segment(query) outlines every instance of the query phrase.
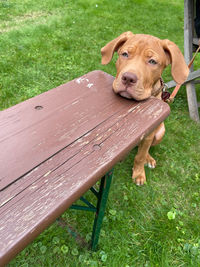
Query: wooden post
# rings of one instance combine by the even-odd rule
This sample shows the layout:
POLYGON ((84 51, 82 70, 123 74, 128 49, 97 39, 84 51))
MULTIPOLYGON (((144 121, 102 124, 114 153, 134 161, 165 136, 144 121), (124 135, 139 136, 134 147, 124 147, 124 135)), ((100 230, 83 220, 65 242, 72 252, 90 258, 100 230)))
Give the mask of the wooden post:
MULTIPOLYGON (((194 15, 193 17, 194 4, 194 0, 184 0, 184 54, 187 65, 188 64, 192 57, 192 53, 193 27, 193 23, 194 15)), ((195 87, 193 82, 187 82, 186 85, 187 96, 189 111, 190 116, 193 120, 198 121, 199 121, 198 105, 195 87)), ((193 70, 193 65, 191 68, 191 73, 193 70)))

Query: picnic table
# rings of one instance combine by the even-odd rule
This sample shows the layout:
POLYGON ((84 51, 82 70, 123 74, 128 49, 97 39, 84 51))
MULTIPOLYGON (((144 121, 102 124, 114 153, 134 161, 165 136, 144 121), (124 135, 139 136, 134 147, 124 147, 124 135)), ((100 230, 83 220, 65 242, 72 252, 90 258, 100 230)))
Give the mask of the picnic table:
POLYGON ((101 71, 94 71, 89 73, 32 98, 0 112, 0 254, 0 267, 5 265, 69 208, 79 208, 84 211, 94 211, 94 220, 91 244, 92 249, 96 249, 97 245, 112 176, 112 169, 116 163, 123 159, 142 139, 152 131, 169 115, 170 109, 166 103, 153 97, 145 101, 138 102, 125 99, 114 93, 112 89, 113 76, 101 71), (91 204, 81 196, 89 190, 96 196, 97 200, 96 204, 91 204), (81 207, 73 203, 81 197, 85 205, 81 207), (100 188, 93 187, 100 180, 100 188))

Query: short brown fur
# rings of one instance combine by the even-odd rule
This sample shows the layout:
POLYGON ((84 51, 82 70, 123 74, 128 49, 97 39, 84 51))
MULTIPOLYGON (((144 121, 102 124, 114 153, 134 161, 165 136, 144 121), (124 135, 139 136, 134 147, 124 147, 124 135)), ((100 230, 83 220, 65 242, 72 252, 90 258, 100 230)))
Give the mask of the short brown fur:
MULTIPOLYGON (((187 78, 189 71, 182 54, 179 48, 172 42, 166 39, 162 40, 154 36, 141 34, 134 34, 131 32, 126 32, 110 42, 101 49, 102 59, 102 64, 108 64, 111 60, 114 52, 117 52, 119 56, 116 63, 117 74, 113 84, 113 89, 115 93, 127 98, 132 98, 138 101, 146 99, 153 96, 161 99, 161 84, 160 79, 163 71, 167 65, 171 64, 171 73, 174 80, 179 84, 183 83, 187 78)), ((164 123, 162 123, 149 135, 143 139, 139 145, 137 154, 135 158, 132 177, 134 181, 137 185, 143 185, 146 180, 144 165, 147 164, 150 168, 155 168, 157 162, 150 156, 149 151, 150 147, 160 143, 164 135, 165 131, 164 123)))

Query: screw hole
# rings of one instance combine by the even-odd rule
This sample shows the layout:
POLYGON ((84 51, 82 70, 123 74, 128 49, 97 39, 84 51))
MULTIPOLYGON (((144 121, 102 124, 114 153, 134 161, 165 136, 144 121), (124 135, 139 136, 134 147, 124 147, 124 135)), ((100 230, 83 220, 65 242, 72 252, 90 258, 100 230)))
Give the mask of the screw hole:
POLYGON ((35 106, 36 111, 37 110, 39 110, 43 109, 43 106, 35 106))
POLYGON ((93 145, 93 150, 95 150, 96 151, 101 149, 101 146, 97 144, 93 145))

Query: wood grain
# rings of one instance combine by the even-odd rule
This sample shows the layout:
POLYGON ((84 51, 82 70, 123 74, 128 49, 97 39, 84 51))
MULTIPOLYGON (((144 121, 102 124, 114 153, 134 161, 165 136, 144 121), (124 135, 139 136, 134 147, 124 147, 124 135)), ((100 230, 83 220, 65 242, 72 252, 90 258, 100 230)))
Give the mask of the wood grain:
POLYGON ((152 97, 146 101, 138 102, 127 100, 113 93, 112 88, 113 77, 101 71, 94 71, 57 88, 22 103, 0 113, 0 170, 1 176, 0 189, 0 262, 6 263, 48 226, 92 186, 149 133, 163 121, 170 114, 169 106, 165 103, 152 97), (35 109, 36 105, 40 108, 35 109))

